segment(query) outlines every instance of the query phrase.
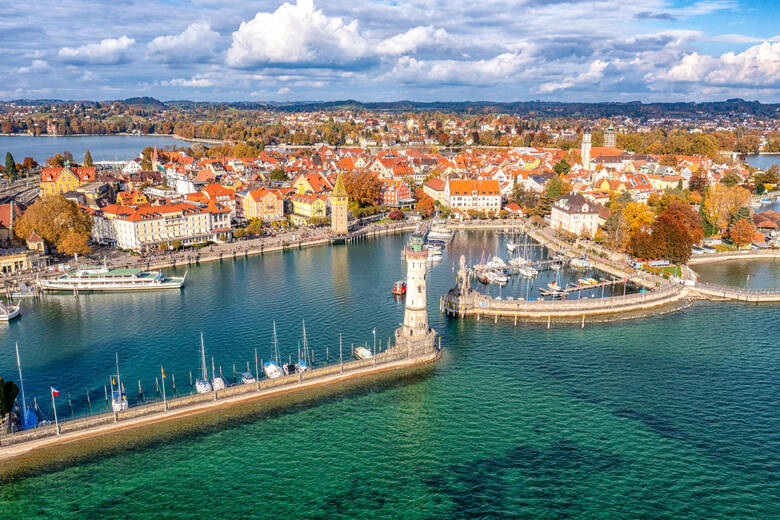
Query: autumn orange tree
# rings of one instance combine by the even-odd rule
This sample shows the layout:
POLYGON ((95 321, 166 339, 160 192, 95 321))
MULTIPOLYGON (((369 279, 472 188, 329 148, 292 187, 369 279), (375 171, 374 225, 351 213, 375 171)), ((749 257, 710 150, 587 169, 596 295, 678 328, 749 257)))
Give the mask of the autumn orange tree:
POLYGON ((750 192, 746 189, 739 186, 728 186, 718 183, 711 185, 708 189, 704 198, 702 207, 705 218, 718 229, 718 232, 722 233, 726 231, 731 218, 739 209, 749 204, 751 197, 750 192))
POLYGON ((375 204, 379 201, 381 186, 381 182, 373 172, 363 171, 354 171, 341 174, 344 185, 349 197, 350 203, 354 203, 361 207, 370 206, 375 204))
POLYGON ((90 251, 87 242, 90 236, 92 221, 91 216, 81 211, 75 203, 60 196, 47 195, 39 199, 26 210, 15 226, 15 232, 19 238, 25 238, 33 232, 37 233, 48 244, 64 254, 86 253, 90 251))
POLYGON ((752 242, 754 234, 754 230, 753 227, 747 219, 740 219, 733 225, 729 231, 729 236, 736 246, 740 248, 752 242))

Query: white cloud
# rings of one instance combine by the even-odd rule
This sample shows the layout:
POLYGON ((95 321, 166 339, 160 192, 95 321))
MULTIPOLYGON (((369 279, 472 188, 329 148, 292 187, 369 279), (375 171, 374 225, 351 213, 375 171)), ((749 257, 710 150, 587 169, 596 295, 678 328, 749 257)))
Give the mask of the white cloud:
POLYGON ((164 86, 191 87, 210 87, 215 85, 215 81, 212 79, 203 75, 197 75, 190 78, 176 78, 159 83, 164 86))
POLYGON ((297 0, 296 6, 285 2, 273 13, 259 12, 253 20, 241 23, 239 29, 232 34, 232 44, 227 53, 227 64, 232 67, 245 68, 267 65, 285 65, 339 67, 347 67, 354 66, 369 56, 369 45, 359 32, 357 19, 347 24, 339 17, 329 17, 314 7, 313 0, 297 0))
POLYGON ((568 76, 560 81, 546 82, 539 87, 539 93, 548 93, 571 88, 578 85, 588 84, 592 84, 602 79, 604 75, 604 71, 610 63, 600 60, 596 60, 589 64, 588 70, 575 76, 568 76))
POLYGON ((45 71, 49 69, 49 65, 45 60, 36 59, 32 61, 31 65, 18 68, 17 71, 19 74, 36 73, 45 71))
POLYGON ((84 65, 88 64, 97 65, 107 65, 123 63, 129 60, 129 55, 128 50, 135 42, 135 39, 123 36, 117 39, 113 38, 105 39, 96 44, 89 44, 74 48, 68 47, 64 47, 59 50, 58 55, 61 60, 67 63, 78 65, 84 65))
POLYGON ((774 43, 766 42, 753 46, 740 53, 729 52, 717 57, 706 55, 701 55, 695 52, 684 56, 681 61, 660 76, 664 79, 675 82, 698 82, 709 85, 718 85, 722 86, 737 85, 769 86, 780 85, 780 42, 774 43))
POLYGON ((401 56, 387 78, 394 78, 407 83, 428 83, 476 85, 485 86, 510 80, 522 70, 523 66, 529 62, 529 56, 521 51, 520 53, 504 53, 489 59, 470 61, 444 60, 420 60, 407 56, 401 56))
POLYGON ((283 87, 277 90, 278 95, 279 94, 286 94, 290 92, 291 90, 291 89, 287 87, 283 87))
POLYGON ((436 29, 430 25, 428 26, 419 26, 412 28, 405 32, 384 40, 378 44, 377 49, 380 54, 395 55, 400 55, 414 52, 421 48, 444 47, 450 44, 451 39, 449 34, 443 29, 436 29))
POLYGON ((160 36, 152 40, 147 46, 150 54, 155 58, 167 63, 189 63, 206 61, 214 55, 214 46, 220 35, 211 29, 210 23, 201 20, 190 25, 180 34, 165 36, 160 36))

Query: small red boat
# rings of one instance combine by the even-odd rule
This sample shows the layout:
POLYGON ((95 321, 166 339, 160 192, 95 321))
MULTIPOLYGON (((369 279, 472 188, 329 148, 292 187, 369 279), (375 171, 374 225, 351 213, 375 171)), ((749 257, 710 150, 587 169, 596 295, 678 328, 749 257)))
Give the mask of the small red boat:
POLYGON ((407 290, 407 285, 405 281, 396 281, 393 288, 393 294, 397 295, 401 295, 406 294, 407 290))

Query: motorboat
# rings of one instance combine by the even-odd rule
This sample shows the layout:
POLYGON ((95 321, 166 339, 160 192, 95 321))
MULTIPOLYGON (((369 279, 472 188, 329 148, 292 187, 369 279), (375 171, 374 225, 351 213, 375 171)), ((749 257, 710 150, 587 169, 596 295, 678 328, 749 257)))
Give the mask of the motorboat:
POLYGON ((251 384, 256 383, 256 379, 252 373, 251 371, 247 371, 241 374, 241 383, 244 384, 251 384))
POLYGON ((506 284, 508 281, 508 277, 503 272, 497 271, 491 271, 488 275, 491 283, 502 284, 506 284))
POLYGON ((571 260, 571 266, 578 269, 586 269, 591 267, 592 265, 588 259, 584 257, 582 258, 575 258, 571 260))
POLYGON ((521 267, 527 264, 528 262, 529 261, 522 257, 517 257, 509 260, 508 264, 513 267, 521 267))
POLYGON ((357 359, 361 360, 365 360, 373 358, 373 355, 369 349, 363 346, 360 346, 354 349, 354 355, 357 359))
POLYGON ((407 290, 407 285, 405 281, 401 280, 397 281, 396 281, 393 287, 393 294, 398 295, 402 295, 406 294, 407 290))
POLYGON ((272 361, 269 361, 264 363, 263 369, 266 376, 271 379, 283 377, 285 373, 279 365, 272 361))
POLYGON ((442 255, 442 246, 440 246, 433 244, 430 243, 426 245, 429 255, 440 256, 442 255))
POLYGON ((453 233, 451 230, 447 229, 446 225, 442 224, 433 224, 427 236, 430 239, 441 240, 446 242, 452 240, 453 233))
POLYGON ((526 278, 532 278, 538 275, 538 270, 531 266, 524 266, 519 269, 518 272, 520 275, 526 278))
POLYGON ((506 243, 506 249, 509 251, 507 252, 513 253, 518 245, 513 242, 514 241, 510 241, 506 243))
POLYGON ((507 266, 506 262, 501 258, 495 255, 490 261, 484 265, 489 269, 502 269, 507 266))
POLYGON ((12 305, 14 304, 7 304, 0 302, 0 321, 9 321, 19 316, 21 311, 20 304, 12 305))

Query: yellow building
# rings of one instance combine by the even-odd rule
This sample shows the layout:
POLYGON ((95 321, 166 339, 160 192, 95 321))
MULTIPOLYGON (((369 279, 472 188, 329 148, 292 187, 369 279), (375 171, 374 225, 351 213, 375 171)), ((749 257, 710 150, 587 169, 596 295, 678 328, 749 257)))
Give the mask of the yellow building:
POLYGON ((297 194, 292 196, 291 200, 293 205, 293 211, 290 217, 291 222, 296 225, 307 225, 312 217, 326 217, 327 213, 327 207, 326 202, 328 198, 324 195, 319 195, 309 194, 307 195, 297 194))
POLYGON ((42 195, 57 195, 76 190, 81 185, 95 180, 95 167, 73 167, 66 166, 61 168, 43 168, 41 174, 40 190, 42 195))
POLYGON ((333 188, 325 177, 318 173, 313 174, 303 174, 296 178, 292 185, 296 192, 300 194, 317 194, 331 191, 333 188))
POLYGON ((348 196, 342 180, 341 174, 339 174, 336 181, 334 189, 330 195, 331 217, 331 228, 334 233, 341 234, 348 233, 348 196))
POLYGON ((255 190, 249 191, 244 198, 242 204, 244 217, 251 220, 257 218, 261 219, 265 222, 275 221, 284 218, 284 197, 279 190, 267 189, 260 188, 255 190))
POLYGON ((149 203, 149 202, 146 196, 142 192, 135 190, 130 190, 132 191, 118 192, 117 197, 116 204, 123 206, 136 206, 149 203))

